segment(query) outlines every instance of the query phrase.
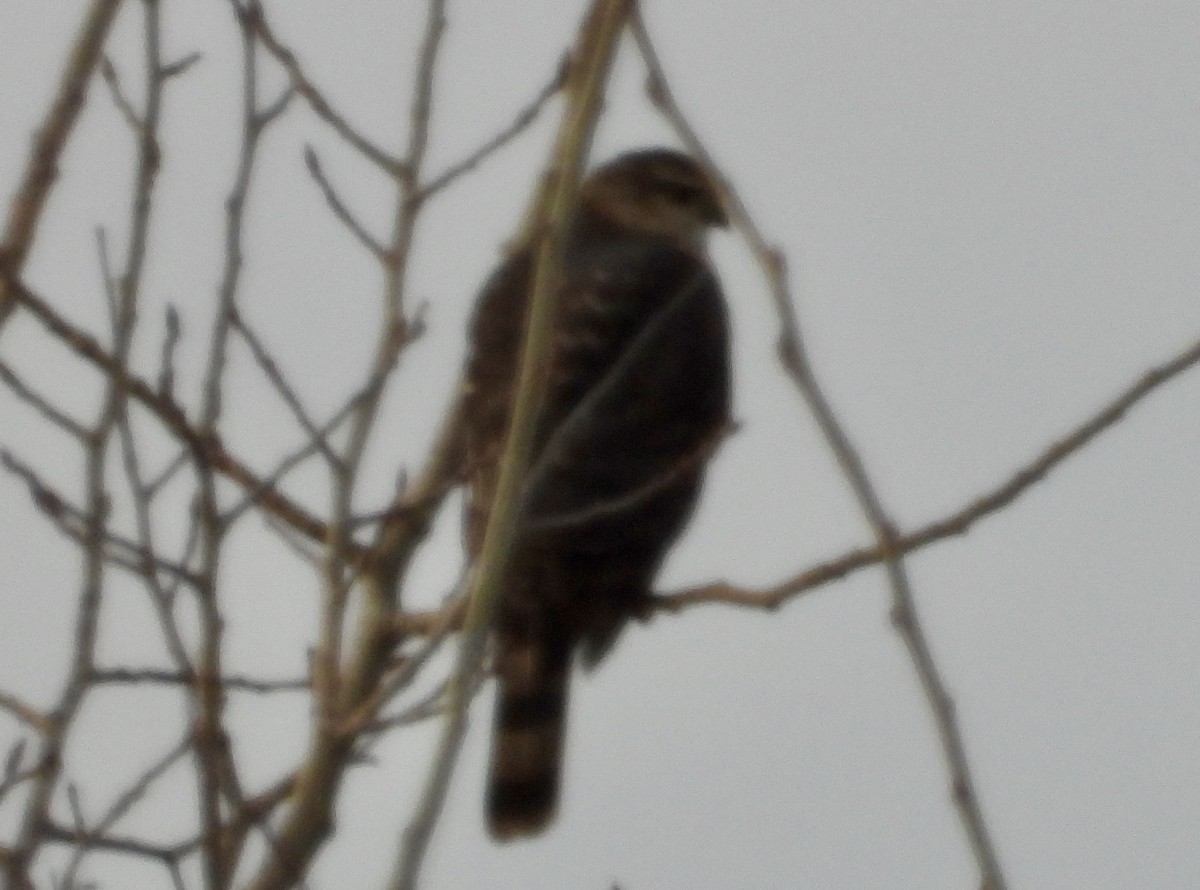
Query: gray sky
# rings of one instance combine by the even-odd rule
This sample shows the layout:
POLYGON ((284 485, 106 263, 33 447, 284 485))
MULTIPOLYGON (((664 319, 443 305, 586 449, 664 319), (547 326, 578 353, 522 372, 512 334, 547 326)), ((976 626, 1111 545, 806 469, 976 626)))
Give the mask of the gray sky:
MULTIPOLYGON (((1144 373, 1200 336, 1200 7, 1186 2, 938 4, 647 1, 647 18, 681 102, 766 233, 788 254, 802 322, 818 373, 897 522, 911 528, 950 514, 1002 480, 1144 373)), ((889 614, 883 573, 873 569, 804 597, 772 615, 708 606, 631 629, 608 662, 573 687, 564 802, 555 829, 536 842, 498 848, 487 839, 480 811, 491 693, 482 696, 428 863, 424 887, 565 888, 969 888, 975 871, 953 813, 933 726, 889 614)), ((1200 468, 1200 378, 1196 371, 1162 391, 1005 511, 909 560, 919 608, 956 702, 983 805, 1013 888, 1200 887, 1200 468)), ((739 432, 717 459, 701 512, 661 579, 664 590, 717 578, 764 585, 869 541, 869 534, 815 429, 773 360, 774 320, 760 276, 734 235, 712 242, 735 320, 739 432)), ((301 147, 312 142, 345 197, 381 236, 390 214, 388 185, 298 105, 269 135, 251 211, 242 306, 320 417, 337 406, 367 363, 376 333, 379 275, 329 213, 303 170, 301 147)), ((184 314, 181 391, 194 397, 221 260, 221 218, 235 163, 238 48, 226 3, 164 3, 170 57, 201 49, 205 59, 168 91, 163 172, 138 359, 153 370, 165 301, 184 314)), ((461 358, 464 321, 476 289, 518 221, 555 124, 553 113, 432 208, 419 234, 411 298, 428 301, 428 335, 408 352, 371 450, 363 507, 386 503, 399 466, 418 467, 461 358)), ((431 142, 431 169, 438 170, 499 128, 548 79, 576 26, 581 3, 452 3, 431 142)), ((294 1, 269 5, 272 21, 346 116, 388 147, 404 137, 420 3, 294 1)), ((119 249, 130 178, 129 141, 102 89, 94 89, 27 277, 69 315, 98 329, 103 316, 92 228, 103 223, 119 249)), ((78 560, 30 509, 22 486, 0 475, 0 686, 45 702, 58 689, 78 560)), ((230 669, 273 676, 298 674, 314 630, 318 581, 254 521, 225 563, 230 669)), ((382 882, 432 749, 433 725, 398 733, 377 747, 378 763, 350 773, 332 843, 315 865, 311 887, 372 887, 382 882)), ((10 194, 85 3, 6 0, 0 58, 0 189, 10 194)), ((109 692, 92 702, 86 741, 68 752, 95 809, 178 728, 179 709, 109 692)), ((225 429, 231 446, 263 468, 298 441, 295 428, 245 355, 235 355, 225 429)), ((251 788, 271 781, 303 747, 304 703, 233 698, 231 709, 251 788)), ((87 418, 94 412, 95 380, 16 321, 3 334, 3 356, 87 418)), ((639 61, 626 45, 594 155, 671 139, 642 94, 639 61)), ((80 460, 0 392, 0 440, 77 494, 80 460)), ((105 616, 101 654, 108 663, 148 664, 162 655, 149 612, 130 586, 105 616)), ((447 508, 411 582, 410 602, 434 604, 460 571, 457 500, 447 508)), ((139 70, 139 4, 128 6, 111 49, 131 83, 139 70)), ((164 875, 97 858, 90 875, 108 886, 165 886, 164 875)), ((172 834, 169 800, 155 799, 128 825, 172 834)), ((318 473, 301 473, 288 489, 320 508, 327 494, 318 473)), ((0 743, 6 751, 16 727, 0 714, 0 743)), ((0 833, 12 831, 12 811, 0 807, 0 833)), ((266 64, 266 93, 283 80, 266 64)))

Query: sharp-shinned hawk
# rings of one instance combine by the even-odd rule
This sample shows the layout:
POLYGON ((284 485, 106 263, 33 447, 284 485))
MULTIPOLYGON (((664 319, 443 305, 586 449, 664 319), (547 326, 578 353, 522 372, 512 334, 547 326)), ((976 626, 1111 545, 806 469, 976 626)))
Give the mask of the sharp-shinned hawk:
MULTIPOLYGON (((490 832, 499 839, 539 833, 554 817, 560 780, 565 713, 573 652, 579 649, 586 665, 594 665, 608 650, 626 619, 645 610, 655 574, 694 510, 706 463, 729 422, 730 363, 726 307, 704 245, 707 229, 726 223, 717 192, 701 166, 687 155, 663 148, 625 153, 591 173, 581 185, 577 210, 565 237, 561 285, 556 304, 546 395, 536 423, 532 459, 525 478, 517 537, 502 583, 495 624, 498 691, 487 802, 490 832)), ((513 250, 485 284, 471 324, 467 379, 467 447, 470 490, 466 537, 471 556, 479 553, 508 429, 536 251, 528 245, 513 250)))

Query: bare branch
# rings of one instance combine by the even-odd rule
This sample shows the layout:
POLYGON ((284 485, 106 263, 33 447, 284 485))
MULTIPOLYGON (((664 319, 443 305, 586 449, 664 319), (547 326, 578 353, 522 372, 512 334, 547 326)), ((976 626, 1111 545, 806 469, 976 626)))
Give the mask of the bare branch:
POLYGON ((186 451, 179 451, 163 468, 159 473, 145 484, 146 497, 150 500, 155 499, 161 491, 178 473, 187 464, 187 455, 186 451))
MULTIPOLYGON (((255 890, 272 890, 292 884, 303 875, 312 856, 329 831, 334 794, 354 750, 354 740, 339 732, 340 716, 353 711, 370 696, 385 671, 394 642, 390 625, 394 572, 400 572, 401 562, 387 553, 368 567, 367 595, 350 669, 342 671, 344 625, 350 587, 358 571, 347 571, 356 560, 352 527, 354 485, 383 393, 405 346, 411 341, 411 322, 404 315, 404 292, 414 228, 422 204, 417 198, 417 185, 426 154, 434 70, 445 24, 443 0, 430 3, 425 34, 418 56, 406 157, 402 165, 390 165, 399 186, 393 228, 386 254, 381 332, 364 395, 353 411, 341 465, 335 468, 335 484, 323 570, 324 594, 321 631, 314 662, 314 691, 319 717, 304 767, 299 772, 291 807, 273 846, 274 854, 250 885, 255 890)), ((419 522, 407 526, 415 532, 424 528, 419 522)), ((299 68, 289 69, 295 79, 299 68)))
MULTIPOLYGON (((227 824, 224 834, 224 845, 231 850, 240 851, 251 829, 257 828, 264 838, 265 842, 275 855, 278 855, 277 838, 269 820, 272 814, 288 797, 292 793, 295 783, 295 775, 289 775, 280 780, 273 786, 251 798, 239 798, 236 804, 234 816, 227 824)), ((302 880, 295 885, 302 890, 307 890, 307 884, 302 880)))
POLYGON ((160 69, 160 76, 165 81, 182 75, 188 71, 191 67, 202 59, 202 54, 199 52, 192 52, 175 62, 162 65, 160 69))
MULTIPOLYGON (((155 489, 144 482, 137 445, 128 411, 120 418, 119 429, 122 457, 136 521, 141 572, 147 592, 161 628, 168 651, 179 670, 191 673, 194 669, 175 619, 174 606, 174 584, 170 589, 161 583, 158 573, 164 561, 158 556, 152 510, 155 489)), ((175 574, 176 583, 187 583, 198 590, 204 579, 187 570, 186 555, 177 566, 187 574, 175 574)))
POLYGON ((461 160, 452 164, 423 187, 420 192, 421 201, 429 199, 474 169, 487 158, 505 146, 534 122, 548 103, 565 85, 569 68, 569 58, 564 56, 551 80, 545 85, 534 99, 519 112, 511 123, 461 160))
POLYGON ((449 635, 459 629, 466 612, 467 599, 464 592, 452 596, 446 607, 436 613, 436 620, 428 630, 428 638, 417 652, 402 659, 396 670, 381 681, 375 693, 359 706, 356 711, 348 715, 342 731, 349 735, 356 735, 362 732, 380 733, 392 718, 380 720, 376 717, 392 699, 411 684, 419 672, 440 648, 449 635))
POLYGON ((175 375, 174 361, 175 351, 181 338, 181 325, 178 311, 173 304, 168 304, 165 311, 165 328, 163 342, 160 354, 160 369, 157 384, 158 392, 169 400, 173 398, 175 375))
POLYGON ((55 407, 44 397, 25 384, 6 362, 0 361, 0 380, 22 401, 30 406, 52 424, 66 432, 76 439, 82 441, 91 433, 80 423, 55 407))
MULTIPOLYGON (((180 583, 186 583, 199 590, 205 579, 188 570, 186 554, 177 566, 167 567, 166 562, 158 556, 152 510, 158 482, 147 484, 144 480, 130 413, 125 410, 119 419, 118 427, 123 464, 130 493, 139 541, 134 546, 135 570, 139 570, 161 628, 166 646, 177 668, 190 674, 194 669, 175 619, 174 606, 174 593, 180 583), (163 569, 179 569, 174 574, 175 583, 165 586, 161 583, 158 572, 163 569)), ((170 308, 167 314, 167 334, 163 352, 164 373, 160 379, 160 388, 165 384, 170 387, 169 372, 173 342, 178 336, 178 322, 170 308)), ((160 479, 169 478, 170 464, 160 479)))
POLYGON ((112 271, 107 239, 107 232, 103 226, 96 226, 94 232, 97 245, 97 252, 101 275, 102 287, 109 312, 110 327, 115 331, 120 323, 119 318, 120 314, 118 288, 112 271))
POLYGON ((451 620, 451 630, 458 630, 466 613, 466 596, 452 600, 438 610, 425 612, 402 612, 395 615, 393 621, 395 636, 400 639, 412 636, 429 636, 439 632, 449 616, 451 620))
POLYGON ((24 702, 16 696, 0 690, 0 709, 5 711, 31 728, 41 733, 49 732, 52 722, 51 718, 24 702))
POLYGON ((295 88, 289 86, 283 90, 278 98, 273 102, 268 104, 255 114, 254 121, 255 125, 259 130, 267 127, 284 113, 296 94, 295 88))
MULTIPOLYGON (((65 683, 54 708, 55 720, 43 738, 43 768, 34 781, 25 806, 15 851, 16 863, 30 863, 45 839, 44 826, 48 823, 52 797, 61 779, 64 746, 88 691, 98 635, 99 614, 105 589, 111 498, 106 477, 109 446, 126 409, 128 393, 121 381, 127 371, 137 313, 141 277, 144 267, 154 189, 160 161, 157 134, 163 85, 158 77, 159 22, 157 4, 148 4, 145 8, 145 50, 149 63, 144 107, 136 133, 137 155, 127 254, 115 291, 102 232, 100 238, 102 272, 111 315, 112 335, 112 364, 119 373, 105 379, 105 391, 94 427, 86 439, 84 475, 85 505, 81 518, 83 569, 73 636, 72 660, 65 683)), ((68 787, 68 798, 75 797, 68 787)))
POLYGON ((306 146, 304 157, 308 171, 321 190, 327 204, 337 219, 343 223, 366 249, 377 259, 382 262, 386 260, 386 250, 380 242, 371 235, 353 215, 341 200, 325 175, 315 151, 311 146, 306 146))
POLYGON ((103 81, 108 88, 110 96, 115 106, 130 128, 135 133, 140 132, 143 122, 124 93, 120 83, 118 74, 109 56, 104 56, 101 61, 100 69, 103 81))
MULTIPOLYGON (((228 844, 223 832, 222 801, 227 800, 239 806, 242 794, 225 724, 225 696, 221 681, 225 622, 218 599, 217 580, 220 555, 228 526, 219 506, 216 485, 216 466, 198 451, 195 466, 198 481, 197 520, 200 572, 206 583, 197 589, 200 641, 191 701, 194 723, 193 761, 199 794, 203 868, 209 887, 226 887, 236 869, 240 848, 228 844)), ((280 116, 291 97, 290 89, 268 108, 260 107, 257 66, 257 43, 253 30, 253 20, 262 13, 257 2, 247 9, 233 2, 241 37, 242 75, 241 107, 242 137, 237 167, 226 204, 224 262, 216 302, 216 313, 202 387, 199 430, 206 438, 215 436, 221 422, 230 335, 235 325, 243 259, 243 240, 246 209, 264 131, 280 116)))
POLYGON ((0 248, 0 330, 14 307, 14 299, 10 288, 20 275, 48 196, 57 176, 58 164, 83 105, 92 74, 101 57, 103 45, 122 0, 93 0, 71 52, 56 95, 44 121, 36 134, 24 174, 12 201, 0 248))
POLYGON ((272 384, 297 422, 309 437, 312 446, 318 452, 333 466, 337 466, 340 459, 330 448, 326 441, 325 436, 308 415, 295 389, 284 377, 276 362, 253 330, 247 325, 240 312, 235 308, 231 314, 232 327, 239 334, 250 349, 255 361, 272 384))
POLYGON ((186 754, 191 746, 192 740, 189 734, 165 753, 130 784, 113 802, 92 828, 88 829, 80 813, 76 821, 76 832, 80 838, 64 873, 63 884, 73 887, 75 876, 86 854, 99 842, 106 838, 110 829, 145 796, 151 785, 186 754))
MULTIPOLYGON (((413 725, 437 717, 446 715, 448 705, 447 694, 450 681, 439 686, 420 701, 395 714, 378 719, 374 724, 366 728, 366 732, 374 736, 400 727, 413 725)), ((469 697, 474 699, 491 673, 481 666, 468 681, 469 697)))
MULTIPOLYGON (((21 737, 11 746, 5 758, 3 775, 0 779, 0 804, 2 804, 7 795, 37 774, 40 766, 36 765, 22 769, 21 766, 27 746, 27 739, 21 737)), ((4 867, 6 860, 3 847, 0 847, 0 867, 4 867)))
POLYGON ((153 413, 167 429, 188 446, 193 455, 249 491, 255 492, 258 505, 313 540, 323 542, 328 534, 326 524, 278 492, 263 483, 254 472, 227 451, 216 432, 204 432, 192 426, 182 408, 169 395, 160 393, 124 368, 90 335, 71 324, 55 311, 40 297, 19 282, 12 284, 11 293, 47 330, 79 356, 95 366, 118 383, 129 396, 153 413))
POLYGON ((302 886, 314 856, 333 832, 342 777, 368 759, 388 731, 443 716, 442 737, 391 875, 391 888, 415 886, 466 727, 467 706, 489 676, 487 637, 495 586, 515 534, 539 534, 596 521, 643 501, 711 457, 729 429, 643 483, 584 509, 530 517, 516 481, 535 490, 539 468, 522 451, 529 417, 536 414, 561 234, 624 16, 646 61, 649 94, 693 153, 712 169, 724 202, 769 281, 779 321, 778 349, 786 374, 817 420, 873 533, 862 545, 762 589, 720 583, 657 595, 643 617, 710 602, 769 610, 865 567, 884 566, 891 586, 893 621, 911 657, 935 720, 955 804, 987 890, 1003 890, 1003 878, 973 787, 954 712, 914 609, 903 556, 970 529, 1005 508, 1116 423, 1141 400, 1200 362, 1200 342, 1151 370, 979 497, 903 532, 895 527, 815 377, 796 317, 784 254, 757 227, 734 187, 721 175, 678 106, 633 0, 592 0, 574 51, 549 81, 491 136, 430 176, 426 169, 445 21, 445 0, 428 0, 403 144, 381 147, 357 130, 268 26, 260 0, 230 0, 242 38, 241 152, 227 195, 224 248, 212 316, 196 406, 175 371, 191 364, 175 306, 168 305, 161 342, 134 341, 149 228, 159 154, 156 131, 165 83, 190 71, 200 53, 165 62, 160 53, 158 16, 172 7, 156 0, 134 5, 145 15, 146 97, 126 55, 104 56, 107 29, 120 0, 89 0, 87 21, 34 143, 0 246, 0 326, 17 305, 84 364, 70 369, 82 382, 102 384, 94 418, 79 421, 20 363, 0 363, 0 381, 42 421, 67 433, 84 454, 81 488, 32 468, 44 463, 0 450, 0 466, 26 487, 33 508, 67 539, 83 563, 66 681, 56 698, 34 704, 0 691, 0 712, 18 721, 21 738, 3 753, 0 801, 18 813, 18 834, 0 846, 0 884, 26 890, 51 856, 37 851, 55 842, 54 887, 89 887, 83 861, 100 852, 139 857, 162 866, 180 890, 185 870, 208 888, 230 887, 239 875, 255 890, 302 886), (448 493, 463 481, 462 392, 457 395, 420 473, 389 490, 365 482, 381 468, 367 463, 389 388, 423 326, 423 308, 408 286, 415 232, 427 202, 471 175, 531 128, 562 89, 566 94, 557 145, 518 241, 538 249, 535 295, 522 361, 521 398, 485 549, 463 585, 436 610, 406 611, 405 576, 448 493), (278 348, 242 314, 243 258, 249 239, 263 134, 289 111, 298 95, 315 116, 305 126, 330 130, 384 172, 395 191, 390 233, 374 234, 338 192, 311 146, 304 160, 329 209, 384 270, 375 348, 365 378, 333 414, 313 414, 278 348), (98 69, 118 113, 105 118, 110 129, 136 139, 128 229, 97 230, 103 292, 110 325, 88 331, 72 320, 74 293, 41 298, 21 277, 93 70, 98 69), (242 567, 226 545, 260 544, 264 533, 245 518, 256 514, 321 577, 321 624, 309 654, 310 675, 276 678, 229 673, 224 640, 229 578, 242 567), (192 722, 190 731, 117 792, 97 819, 95 789, 63 770, 64 754, 87 731, 87 697, 102 685, 108 698, 182 701, 192 722), (313 725, 305 758, 267 789, 246 795, 226 723, 240 695, 309 695, 313 725), (232 337, 241 339, 301 430, 258 468, 226 451, 233 416, 222 403, 238 396, 232 337), (97 625, 128 586, 127 571, 155 609, 168 655, 149 666, 96 664, 97 625), (153 834, 122 835, 120 825, 182 760, 191 757, 199 803, 197 836, 150 844, 153 834), (461 629, 461 647, 446 681, 429 673, 436 654, 461 629), (329 485, 330 505, 316 510, 314 501, 296 468, 311 471, 329 485), (263 50, 283 89, 260 97, 263 50), (119 436, 125 476, 114 477, 113 436, 119 436))
MULTIPOLYGON (((33 469, 6 450, 0 450, 0 465, 25 483, 35 506, 54 523, 61 532, 75 542, 82 545, 88 542, 87 513, 74 505, 43 481, 33 469)), ((160 558, 140 545, 106 529, 103 534, 104 554, 106 559, 140 577, 145 577, 147 571, 163 571, 188 584, 197 584, 200 580, 184 566, 160 558)))
POLYGON ((567 84, 567 103, 545 184, 534 216, 533 237, 539 239, 511 423, 501 462, 498 483, 481 550, 471 571, 468 612, 459 650, 447 691, 446 717, 429 778, 402 839, 401 852, 389 883, 390 890, 413 890, 423 858, 440 812, 466 728, 466 715, 472 684, 479 669, 503 572, 516 534, 522 481, 532 453, 534 427, 549 377, 544 368, 548 361, 555 295, 559 283, 563 239, 589 152, 616 46, 632 6, 631 0, 597 0, 589 7, 577 40, 567 84))
MULTIPOLYGON (((333 414, 329 420, 314 430, 315 435, 292 453, 281 459, 272 472, 257 483, 257 487, 247 490, 244 499, 227 510, 225 514, 225 522, 234 523, 243 512, 275 492, 275 488, 290 471, 316 453, 322 443, 327 444, 329 436, 351 417, 358 406, 367 395, 366 391, 360 391, 352 396, 343 407, 333 414)), ((342 465, 341 458, 335 454, 330 466, 336 469, 342 465)), ((285 527, 295 530, 294 526, 289 523, 285 527)))
MULTIPOLYGON (((1104 432, 1120 421, 1130 409, 1167 383, 1200 364, 1200 340, 1167 361, 1146 372, 1093 415, 1055 442, 1001 483, 954 513, 897 538, 894 546, 902 553, 916 551, 944 539, 965 534, 978 521, 1002 510, 1104 432)), ((675 612, 694 605, 716 603, 771 610, 802 594, 816 589, 860 569, 879 564, 886 558, 883 548, 877 546, 857 549, 808 569, 771 588, 754 590, 725 583, 707 585, 654 597, 655 609, 675 612)))
POLYGON ((100 837, 70 829, 53 822, 47 822, 44 828, 47 841, 77 846, 85 844, 92 848, 113 853, 118 853, 165 862, 176 862, 195 849, 198 841, 192 839, 170 846, 149 844, 136 839, 112 836, 100 837))
MULTIPOLYGON (((116 685, 162 685, 178 687, 187 687, 197 681, 194 674, 166 671, 150 668, 137 669, 121 668, 94 669, 91 678, 93 683, 116 685)), ((310 682, 306 679, 268 681, 237 675, 226 675, 220 678, 220 685, 227 690, 261 693, 306 691, 310 689, 310 682)))
POLYGON ((286 71, 296 92, 303 97, 317 116, 328 124, 349 144, 393 178, 403 177, 407 171, 405 163, 388 155, 363 136, 344 119, 304 73, 294 53, 279 41, 267 23, 261 6, 255 2, 246 14, 247 23, 264 47, 286 71))

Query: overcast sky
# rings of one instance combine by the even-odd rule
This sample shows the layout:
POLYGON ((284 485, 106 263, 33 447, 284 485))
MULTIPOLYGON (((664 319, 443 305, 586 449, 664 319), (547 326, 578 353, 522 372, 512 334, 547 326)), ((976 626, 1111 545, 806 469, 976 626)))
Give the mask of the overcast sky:
MULTIPOLYGON (((1139 377, 1200 337, 1200 10, 1194 2, 1001 2, 985 4, 645 0, 647 18, 681 102, 762 227, 790 259, 798 311, 818 373, 897 523, 910 529, 949 514, 993 487, 1139 377)), ((978 878, 952 808, 933 725, 889 613, 883 572, 869 570, 805 596, 772 615, 710 605, 631 629, 606 664, 573 686, 564 796, 557 825, 540 840, 500 848, 488 840, 480 809, 492 697, 482 694, 427 867, 425 887, 693 890, 697 888, 972 888, 978 878)), ((1002 513, 909 559, 919 609, 954 697, 985 812, 1012 887, 1117 889, 1200 887, 1200 370, 1162 390, 1002 513)), ((660 579, 663 590, 716 579, 763 586, 871 540, 868 531, 817 432, 774 361, 775 323, 762 279, 734 234, 711 243, 734 317, 738 432, 717 457, 699 515, 660 579)), ((379 275, 306 178, 301 151, 310 142, 347 200, 382 238, 392 214, 389 185, 297 103, 268 136, 250 211, 242 307, 319 417, 336 408, 370 361, 378 320, 379 275)), ((236 163, 239 46, 226 2, 163 2, 166 56, 205 55, 167 94, 161 183, 136 361, 153 377, 165 303, 182 312, 181 393, 194 406, 222 258, 222 218, 236 163)), ((371 447, 361 509, 385 505, 400 467, 418 468, 460 363, 465 319, 478 286, 517 225, 556 124, 556 104, 535 128, 433 206, 419 231, 410 299, 427 302, 428 334, 408 352, 371 447)), ((577 25, 582 3, 452 3, 437 87, 429 167, 438 171, 497 130, 550 78, 577 25)), ((271 20, 339 109, 374 139, 401 154, 421 3, 292 1, 267 5, 271 20)), ((119 255, 132 166, 129 135, 98 84, 69 153, 26 278, 66 314, 99 332, 104 315, 93 229, 104 224, 119 255)), ((31 507, 21 484, 4 474, 0 480, 0 687, 48 704, 62 679, 79 561, 31 507)), ((230 670, 274 677, 299 675, 314 636, 319 580, 254 519, 224 563, 230 670)), ((334 839, 314 865, 311 887, 379 887, 430 759, 433 724, 391 735, 347 781, 334 839)), ((86 3, 4 0, 0 55, 0 193, 11 194, 86 3)), ((180 709, 106 692, 85 711, 87 731, 68 755, 93 813, 179 730, 180 709)), ((236 353, 224 425, 228 444, 256 467, 268 467, 299 441, 295 426, 245 354, 236 353)), ((233 697, 230 714, 251 791, 274 780, 304 748, 305 701, 233 697)), ((95 415, 96 379, 17 319, 4 332, 0 354, 86 419, 95 415)), ((640 61, 625 45, 594 157, 673 139, 642 94, 640 61)), ((0 391, 0 443, 79 498, 79 454, 0 391)), ((102 662, 147 665, 163 658, 150 613, 131 585, 103 616, 102 662)), ((458 501, 449 504, 405 594, 411 604, 434 605, 459 575, 458 501)), ((129 3, 111 39, 111 54, 133 86, 140 70, 140 4, 129 3)), ((163 871, 98 857, 87 874, 108 887, 167 887, 163 871)), ((167 792, 126 823, 159 837, 179 837, 167 792)), ((327 501, 319 473, 302 472, 288 488, 319 510, 327 501)), ((18 727, 0 713, 0 749, 7 751, 18 727)), ((268 61, 263 90, 270 97, 284 80, 268 61)), ((10 837, 15 811, 0 807, 0 835, 10 837)), ((191 772, 170 786, 185 799, 191 772)))

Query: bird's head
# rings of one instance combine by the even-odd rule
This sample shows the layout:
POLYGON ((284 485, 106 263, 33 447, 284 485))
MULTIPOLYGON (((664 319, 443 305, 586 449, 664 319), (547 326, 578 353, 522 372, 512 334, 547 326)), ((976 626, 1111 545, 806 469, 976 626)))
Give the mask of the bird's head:
POLYGON ((705 234, 710 227, 727 225, 728 221, 717 190, 708 174, 699 163, 687 155, 671 149, 654 148, 627 152, 595 169, 583 182, 580 193, 580 204, 588 210, 638 233, 667 238, 691 249, 702 248, 705 234))

